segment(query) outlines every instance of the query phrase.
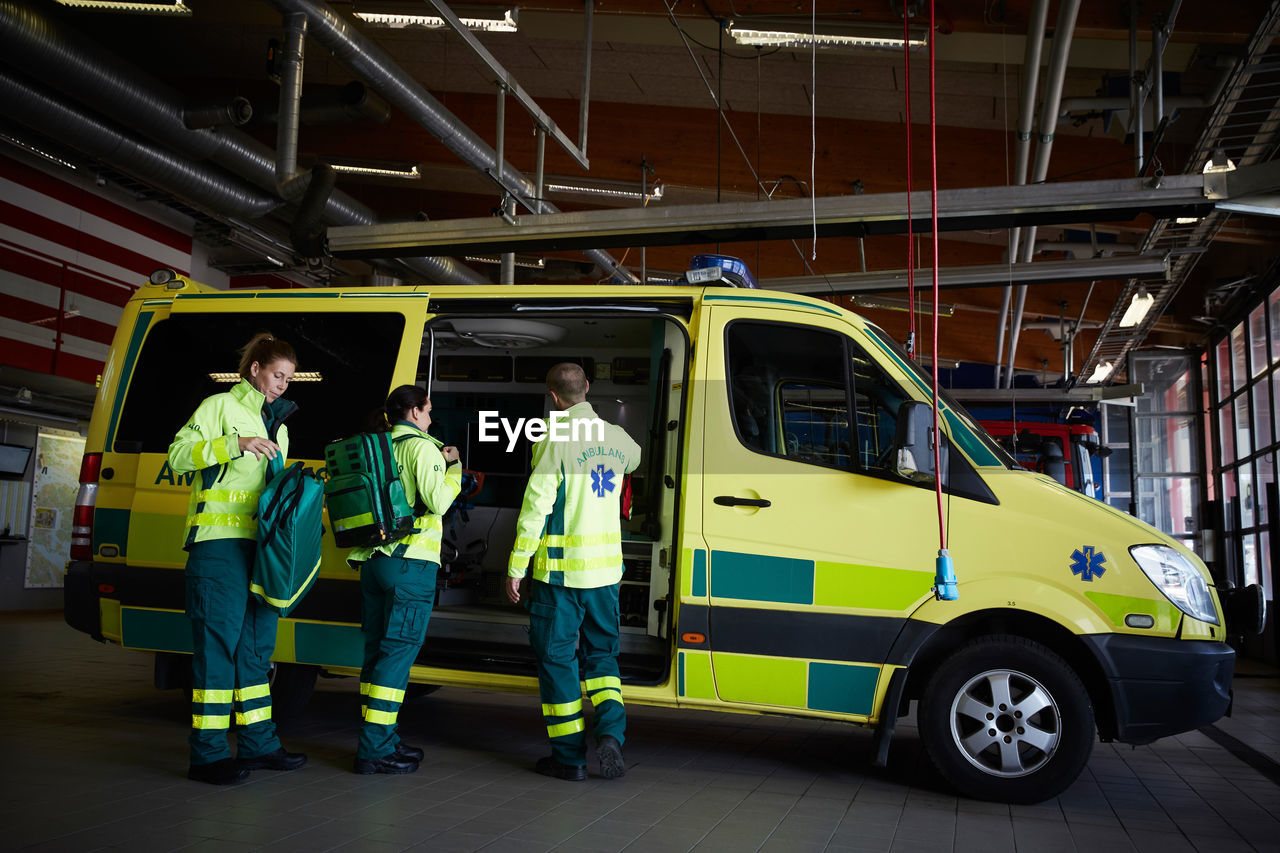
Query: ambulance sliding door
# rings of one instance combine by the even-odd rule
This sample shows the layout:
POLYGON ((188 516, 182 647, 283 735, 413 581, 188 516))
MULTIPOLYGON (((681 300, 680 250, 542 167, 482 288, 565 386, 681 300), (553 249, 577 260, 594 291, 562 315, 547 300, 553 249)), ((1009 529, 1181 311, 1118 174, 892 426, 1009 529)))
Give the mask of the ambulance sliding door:
POLYGON ((725 701, 873 718, 889 677, 881 667, 908 614, 930 594, 935 546, 927 531, 933 517, 933 492, 869 472, 892 441, 897 404, 906 397, 848 334, 852 330, 836 315, 829 320, 807 313, 744 306, 712 308, 703 339, 707 348, 702 519, 708 554, 708 634, 716 692, 725 701))

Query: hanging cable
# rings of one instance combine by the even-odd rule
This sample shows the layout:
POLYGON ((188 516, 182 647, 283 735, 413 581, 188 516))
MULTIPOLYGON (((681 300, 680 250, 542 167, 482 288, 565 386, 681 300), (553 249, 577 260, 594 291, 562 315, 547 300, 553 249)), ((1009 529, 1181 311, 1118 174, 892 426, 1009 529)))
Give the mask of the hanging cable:
POLYGON ((916 331, 912 206, 911 202, 912 184, 912 126, 910 68, 910 44, 909 21, 907 8, 904 3, 903 8, 904 34, 904 70, 906 142, 907 254, 907 266, 909 330, 906 345, 908 356, 915 357, 916 331))
POLYGON ((816 27, 816 0, 811 4, 811 87, 810 91, 811 109, 811 158, 810 191, 813 231, 810 260, 816 260, 817 226, 816 221, 816 199, 817 193, 815 172, 816 168, 816 52, 817 48, 816 27))
POLYGON ((936 40, 935 0, 929 0, 929 87, 930 109, 931 183, 931 218, 933 247, 932 280, 933 299, 931 361, 933 409, 933 452, 939 535, 939 548, 936 562, 935 595, 941 600, 954 600, 958 598, 957 582, 951 558, 947 549, 946 528, 942 494, 943 465, 941 455, 941 437, 939 419, 939 357, 938 352, 940 285, 939 277, 940 247, 938 224, 938 210, 936 80, 935 44, 936 40))

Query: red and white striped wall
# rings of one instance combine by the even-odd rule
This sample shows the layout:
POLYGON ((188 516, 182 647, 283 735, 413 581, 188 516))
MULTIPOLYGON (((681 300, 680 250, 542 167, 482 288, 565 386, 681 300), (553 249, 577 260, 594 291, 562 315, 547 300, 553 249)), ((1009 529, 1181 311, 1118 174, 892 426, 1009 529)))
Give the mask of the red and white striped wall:
POLYGON ((192 267, 192 236, 109 199, 91 189, 54 176, 0 154, 0 363, 92 383, 101 372, 124 303, 153 270, 166 266, 187 275, 192 267))

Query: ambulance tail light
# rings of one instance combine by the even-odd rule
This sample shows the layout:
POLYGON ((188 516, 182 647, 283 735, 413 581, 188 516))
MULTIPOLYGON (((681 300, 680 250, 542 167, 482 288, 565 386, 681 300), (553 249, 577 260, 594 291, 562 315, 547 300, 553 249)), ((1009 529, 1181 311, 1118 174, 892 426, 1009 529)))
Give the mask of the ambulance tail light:
POLYGON ((102 459, 102 453, 91 453, 83 456, 79 479, 80 484, 73 512, 70 558, 74 560, 92 560, 92 545, 93 523, 102 459))

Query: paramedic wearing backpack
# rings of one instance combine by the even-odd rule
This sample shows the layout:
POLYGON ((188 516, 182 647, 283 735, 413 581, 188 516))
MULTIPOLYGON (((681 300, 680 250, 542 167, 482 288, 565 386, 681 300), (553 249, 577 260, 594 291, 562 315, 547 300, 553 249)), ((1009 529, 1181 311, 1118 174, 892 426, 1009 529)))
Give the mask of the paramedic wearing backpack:
POLYGON ((442 530, 441 518, 461 490, 461 469, 457 447, 445 446, 429 435, 431 404, 424 389, 406 384, 391 392, 385 406, 386 419, 406 498, 416 515, 412 531, 402 538, 377 547, 353 549, 347 561, 360 568, 364 654, 360 684, 362 720, 354 769, 359 774, 403 774, 417 771, 423 750, 402 744, 397 733, 397 714, 404 697, 411 667, 424 641, 434 599, 436 577, 439 567, 442 530))
POLYGON ((533 445, 533 470, 525 492, 508 569, 507 594, 512 603, 520 602, 520 582, 533 555, 530 601, 530 640, 537 658, 542 707, 553 754, 538 760, 534 768, 541 774, 575 782, 586 779, 586 740, 582 701, 583 686, 594 707, 594 732, 602 775, 616 779, 627 772, 620 746, 624 743, 625 717, 617 660, 619 649, 619 583, 623 574, 620 526, 620 499, 624 475, 636 469, 642 450, 621 427, 601 421, 585 398, 589 387, 584 371, 577 364, 561 363, 549 370, 547 384, 554 408, 568 418, 559 430, 582 440, 562 441, 548 437, 533 445), (581 683, 576 645, 584 657, 581 683))
POLYGON ((281 397, 295 373, 297 359, 292 346, 266 333, 257 334, 241 351, 240 382, 229 391, 207 397, 176 435, 168 451, 168 464, 175 473, 195 472, 186 522, 186 610, 193 627, 193 697, 189 779, 220 785, 243 781, 252 769, 293 770, 306 764, 306 755, 286 752, 278 740, 272 718, 268 674, 276 637, 277 613, 249 593, 256 543, 255 512, 269 474, 282 469, 288 450, 288 432, 283 422, 297 407, 281 397), (238 750, 233 761, 227 739, 233 712, 238 729, 238 750))

